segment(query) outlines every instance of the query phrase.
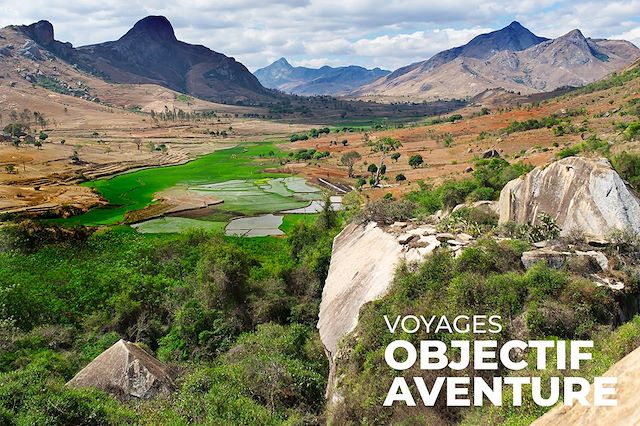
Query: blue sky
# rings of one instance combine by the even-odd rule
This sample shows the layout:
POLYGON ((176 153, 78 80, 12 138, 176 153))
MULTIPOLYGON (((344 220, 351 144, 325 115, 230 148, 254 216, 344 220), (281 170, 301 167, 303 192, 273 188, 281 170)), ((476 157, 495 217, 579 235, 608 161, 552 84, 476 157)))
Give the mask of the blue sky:
POLYGON ((91 0, 84 1, 52 0, 0 1, 0 26, 31 23, 45 18, 53 23, 57 39, 81 45, 117 39, 142 17, 152 14, 163 14, 171 21, 179 39, 192 43, 202 44, 241 61, 252 70, 266 65, 284 55, 292 64, 312 66, 353 64, 392 69, 427 58, 441 50, 465 43, 478 34, 503 27, 515 19, 538 35, 555 38, 577 27, 589 38, 624 38, 640 46, 640 0, 618 1, 565 1, 543 0, 504 1, 448 0, 444 1, 386 0, 277 0, 273 1, 237 0, 214 1, 206 0, 179 1, 91 0))

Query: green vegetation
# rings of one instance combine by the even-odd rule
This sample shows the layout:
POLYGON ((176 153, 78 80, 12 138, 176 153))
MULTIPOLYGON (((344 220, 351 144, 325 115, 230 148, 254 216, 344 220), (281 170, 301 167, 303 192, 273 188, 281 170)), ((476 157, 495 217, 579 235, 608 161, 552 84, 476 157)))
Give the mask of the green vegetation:
POLYGON ((580 108, 578 109, 568 109, 559 114, 555 114, 539 119, 530 119, 523 121, 513 121, 503 130, 507 133, 521 132, 543 128, 550 128, 557 126, 554 130, 555 136, 560 136, 566 133, 577 133, 582 131, 586 131, 586 127, 574 127, 568 118, 587 114, 585 108, 580 108))
POLYGON ((372 172, 371 186, 377 186, 384 177, 386 170, 386 166, 384 162, 387 156, 388 156, 402 146, 401 142, 397 139, 390 137, 381 137, 381 138, 368 142, 372 152, 380 155, 380 161, 378 166, 373 171, 370 164, 368 171, 372 172))
POLYGON ((79 97, 85 97, 90 95, 90 88, 84 84, 80 84, 76 86, 71 85, 54 77, 51 77, 43 75, 38 75, 34 86, 39 86, 57 93, 79 97))
POLYGON ((176 94, 176 99, 178 102, 182 102, 188 104, 186 105, 190 105, 193 101, 193 97, 183 94, 178 94, 177 96, 176 94))
MULTIPOLYGON (((387 329, 383 315, 393 318, 402 312, 418 312, 428 318, 432 315, 500 315, 505 327, 499 336, 483 337, 502 341, 516 339, 591 339, 595 341, 594 359, 579 375, 589 378, 602 373, 614 362, 640 345, 640 316, 614 332, 616 302, 608 289, 594 286, 592 282, 570 272, 552 270, 541 263, 526 271, 522 269, 520 258, 522 252, 528 248, 528 243, 516 240, 498 243, 492 240, 480 240, 477 246, 465 249, 456 259, 447 249, 439 249, 417 269, 400 267, 389 295, 363 307, 355 335, 346 342, 352 349, 343 353, 338 364, 337 376, 341 377, 340 390, 345 399, 334 408, 331 422, 343 425, 368 424, 445 424, 461 423, 467 425, 488 424, 527 425, 548 409, 533 404, 530 393, 525 397, 523 406, 515 408, 509 403, 495 407, 490 405, 471 409, 447 406, 440 402, 433 407, 420 406, 409 409, 402 404, 382 408, 382 403, 394 376, 404 375, 409 383, 416 373, 414 369, 401 372, 390 369, 384 360, 384 349, 394 339, 406 339, 417 345, 420 340, 438 340, 482 338, 482 335, 426 332, 424 328, 414 334, 380 332, 387 329)), ((448 369, 436 371, 419 371, 430 389, 437 376, 474 376, 484 374, 471 368, 460 371, 448 369)), ((565 376, 565 371, 551 368, 542 372, 535 370, 535 352, 526 355, 530 368, 518 373, 527 376, 543 376, 544 387, 548 386, 548 376, 565 376)), ((507 376, 513 373, 503 368, 494 375, 507 376)), ((454 349, 450 349, 448 356, 455 358, 454 349)))
POLYGON ((325 212, 313 217, 292 216, 287 222, 289 238, 233 238, 198 230, 176 235, 141 235, 123 226, 92 233, 85 228, 71 229, 27 222, 2 228, 0 255, 0 424, 185 424, 201 423, 298 424, 319 422, 328 365, 315 326, 322 285, 328 269, 332 240, 339 226, 335 214, 325 212), (170 398, 146 402, 119 402, 99 390, 70 390, 62 387, 80 368, 120 338, 136 341, 163 360, 183 367, 179 391, 170 398))
POLYGON ((340 158, 340 164, 347 167, 349 177, 353 177, 353 169, 356 163, 361 160, 361 156, 358 152, 354 151, 350 151, 343 154, 340 158))
POLYGON ((431 125, 443 123, 452 123, 456 121, 459 121, 463 119, 463 116, 460 114, 453 114, 453 115, 445 117, 438 117, 430 119, 425 122, 426 125, 431 125))
POLYGON ((604 156, 608 155, 609 151, 609 142, 602 140, 595 135, 592 135, 588 138, 581 142, 565 148, 559 151, 557 155, 558 158, 564 158, 577 155, 580 153, 597 153, 604 156))
POLYGON ((612 164, 621 177, 629 183, 635 190, 640 190, 640 154, 624 151, 619 154, 612 157, 612 164))
POLYGON ((294 142, 302 140, 307 140, 310 138, 316 138, 323 134, 328 134, 331 132, 330 128, 326 127, 320 129, 312 128, 308 133, 304 134, 293 134, 290 138, 290 142, 294 142))
POLYGON ((476 161, 473 177, 461 180, 448 180, 436 188, 420 182, 420 189, 409 193, 406 198, 414 203, 416 207, 415 215, 428 215, 442 209, 450 210, 457 205, 469 201, 493 200, 498 198, 501 189, 509 181, 531 170, 531 166, 521 163, 511 164, 503 159, 494 158, 490 159, 483 159, 476 161))
POLYGON ((109 206, 93 209, 85 214, 64 220, 68 224, 77 224, 92 225, 117 223, 123 221, 126 212, 144 208, 152 202, 154 193, 181 184, 194 185, 215 183, 235 179, 254 179, 280 176, 276 174, 262 172, 264 168, 274 164, 274 160, 260 161, 260 155, 267 157, 269 152, 276 150, 272 144, 254 144, 217 151, 182 165, 147 169, 118 175, 108 179, 101 179, 83 184, 96 189, 109 203, 109 206))
POLYGON ((424 162, 424 161, 421 155, 417 154, 411 156, 408 163, 413 168, 417 168, 421 166, 424 162))
POLYGON ((322 159, 330 156, 330 153, 327 151, 318 151, 315 149, 312 148, 308 149, 301 149, 295 152, 292 151, 288 154, 290 158, 296 161, 305 161, 322 159))
POLYGON ((631 123, 627 124, 623 132, 623 135, 626 140, 633 140, 637 139, 640 134, 640 121, 636 121, 631 123))

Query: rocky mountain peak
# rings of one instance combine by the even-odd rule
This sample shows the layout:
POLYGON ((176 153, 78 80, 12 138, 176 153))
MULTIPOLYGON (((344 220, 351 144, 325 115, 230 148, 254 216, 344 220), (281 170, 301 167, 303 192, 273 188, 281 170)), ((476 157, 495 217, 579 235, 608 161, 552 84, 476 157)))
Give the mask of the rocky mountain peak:
POLYGON ((41 20, 37 22, 23 27, 22 28, 24 33, 36 42, 41 45, 46 46, 54 41, 54 30, 53 26, 49 21, 45 20, 41 20))
POLYGON ((477 36, 466 45, 463 48, 462 56, 484 58, 491 55, 493 52, 506 50, 519 51, 540 43, 548 39, 536 35, 516 21, 513 21, 507 26, 499 30, 477 36))
POLYGON ((131 30, 130 30, 121 38, 123 39, 135 37, 150 37, 157 40, 164 41, 177 41, 172 25, 166 17, 162 16, 147 16, 136 23, 131 30))
POLYGON ((562 36, 558 37, 557 41, 565 41, 578 42, 582 42, 586 41, 586 39, 582 32, 578 29, 574 29, 562 36))
POLYGON ((293 68, 293 66, 283 57, 280 58, 271 65, 276 66, 277 66, 285 68, 293 68))

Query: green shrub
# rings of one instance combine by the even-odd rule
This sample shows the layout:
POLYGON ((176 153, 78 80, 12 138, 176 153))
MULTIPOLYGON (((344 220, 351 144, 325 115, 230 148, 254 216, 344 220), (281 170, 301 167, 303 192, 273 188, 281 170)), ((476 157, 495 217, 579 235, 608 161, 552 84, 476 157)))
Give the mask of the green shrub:
POLYGON ((640 190, 640 154, 624 151, 612 158, 612 164, 621 177, 629 183, 635 190, 640 190))

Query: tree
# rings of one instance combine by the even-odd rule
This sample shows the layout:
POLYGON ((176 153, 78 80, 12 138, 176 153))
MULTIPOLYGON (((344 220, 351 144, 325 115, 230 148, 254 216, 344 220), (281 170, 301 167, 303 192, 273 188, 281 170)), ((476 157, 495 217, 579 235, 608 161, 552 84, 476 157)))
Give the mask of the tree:
POLYGON ((423 164, 424 162, 423 158, 421 155, 417 154, 412 156, 411 156, 409 160, 409 164, 412 168, 416 168, 423 164))
POLYGON ((39 134, 39 139, 42 143, 43 142, 48 138, 48 134, 43 131, 42 130, 39 134))
POLYGON ((398 174, 395 178, 396 182, 406 181, 406 178, 404 174, 398 174))
POLYGON ((6 173, 11 174, 15 173, 15 166, 12 164, 7 164, 6 166, 5 164, 5 169, 6 173))
POLYGON ((374 175, 378 172, 378 168, 375 164, 371 163, 368 167, 367 170, 372 174, 372 178, 374 178, 374 175))
POLYGON ((42 142, 40 140, 36 140, 33 145, 39 149, 43 148, 42 147, 42 142))
POLYGON ((353 169, 355 164, 361 159, 361 155, 355 151, 351 151, 342 155, 340 159, 340 164, 348 168, 348 176, 353 178, 353 169))
POLYGON ((383 137, 373 141, 369 142, 372 152, 380 154, 380 163, 377 171, 374 177, 374 185, 372 186, 377 186, 379 184, 381 176, 380 170, 384 164, 384 160, 390 152, 395 151, 402 146, 399 140, 391 137, 383 137))
POLYGON ((135 138, 133 141, 137 148, 137 150, 140 150, 140 148, 142 144, 142 140, 139 138, 135 138))
POLYGON ((327 192, 323 196, 322 204, 322 208, 319 214, 317 224, 321 229, 328 230, 334 227, 337 223, 337 213, 334 211, 330 196, 327 192))
POLYGON ((398 152, 396 152, 392 154, 391 157, 396 163, 398 160, 401 156, 402 155, 398 152))
POLYGON ((14 137, 21 137, 26 135, 28 130, 29 130, 29 126, 28 126, 21 124, 15 123, 11 123, 13 124, 9 124, 3 128, 3 132, 9 133, 14 137))

